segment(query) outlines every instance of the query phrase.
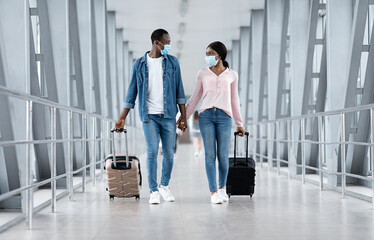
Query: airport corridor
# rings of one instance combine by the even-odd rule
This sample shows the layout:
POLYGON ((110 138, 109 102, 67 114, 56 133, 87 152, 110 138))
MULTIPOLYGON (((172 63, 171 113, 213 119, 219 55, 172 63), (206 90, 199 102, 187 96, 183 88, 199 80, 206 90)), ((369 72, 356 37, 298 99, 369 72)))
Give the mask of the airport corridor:
MULTIPOLYGON (((278 239, 291 240, 295 239, 312 240, 350 239, 365 240, 374 238, 374 213, 369 202, 349 197, 342 199, 339 193, 326 190, 321 192, 316 185, 307 183, 303 185, 299 180, 293 179, 289 180, 286 175, 277 176, 275 171, 257 167, 256 188, 252 199, 248 196, 232 196, 229 203, 217 204, 211 204, 203 157, 194 158, 192 144, 179 144, 176 156, 174 169, 170 186, 173 194, 176 198, 175 202, 162 202, 158 205, 152 205, 148 203, 147 175, 145 169, 145 156, 141 156, 141 165, 143 169, 143 184, 140 200, 130 199, 119 199, 109 200, 108 194, 106 190, 106 181, 97 181, 97 186, 93 188, 92 183, 88 184, 86 194, 76 190, 74 201, 69 201, 67 196, 57 202, 57 213, 52 213, 49 207, 34 215, 33 230, 27 230, 24 221, 4 233, 0 233, 0 240, 20 239, 24 240, 31 239, 45 240, 54 239, 84 240, 89 239, 196 239, 271 240, 278 239)), ((163 158, 159 154, 159 161, 163 158)))

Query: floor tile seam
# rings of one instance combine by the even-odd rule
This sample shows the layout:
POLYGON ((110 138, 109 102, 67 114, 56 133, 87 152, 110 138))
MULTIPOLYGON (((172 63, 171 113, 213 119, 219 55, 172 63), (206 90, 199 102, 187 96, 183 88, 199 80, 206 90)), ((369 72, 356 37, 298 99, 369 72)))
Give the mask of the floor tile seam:
MULTIPOLYGON (((333 191, 335 190, 327 189, 319 190, 317 185, 314 184, 309 182, 304 183, 306 184, 301 184, 301 186, 305 186, 306 185, 309 187, 313 187, 314 190, 319 192, 320 193, 327 192, 336 195, 337 199, 344 200, 350 199, 349 196, 345 196, 345 198, 339 197, 340 194, 341 196, 341 192, 333 191)), ((320 197, 324 200, 322 201, 328 201, 332 203, 332 204, 337 202, 336 201, 323 195, 320 197)), ((301 183, 299 179, 294 178, 290 178, 288 182, 293 181, 291 180, 296 180, 295 185, 299 183, 301 183)), ((341 206, 341 208, 344 208, 349 209, 349 207, 347 206, 341 206)), ((275 177, 280 177, 282 176, 286 178, 288 177, 286 176, 281 175, 275 177)), ((270 173, 272 174, 276 174, 276 172, 271 171, 270 173)), ((356 198, 352 198, 352 199, 356 199, 357 200, 356 198)))
MULTIPOLYGON (((300 187, 300 186, 297 182, 299 182, 298 179, 290 179, 286 182, 289 183, 290 183, 294 182, 293 187, 301 188, 300 187), (292 180, 296 180, 296 183, 295 181, 292 180)), ((327 201, 332 203, 330 204, 333 204, 337 202, 331 199, 324 196, 321 196, 321 201, 322 199, 325 203, 327 201)), ((303 193, 308 193, 308 189, 302 189, 303 193)), ((288 196, 292 198, 290 199, 296 200, 297 196, 293 197, 294 196, 288 196)), ((273 175, 277 173, 275 172, 269 172, 273 175)), ((308 184, 308 186, 315 186, 312 184, 308 184)), ((343 206, 342 206, 342 208, 347 208, 343 206)), ((278 176, 273 176, 276 177, 280 177, 278 176)), ((304 184, 300 185, 303 186, 304 186, 304 184)), ((330 192, 332 191, 326 190, 330 192)), ((322 191, 318 191, 319 193, 322 191)), ((331 193, 335 193, 337 192, 333 192, 331 193)), ((314 187, 318 188, 317 186, 314 187)), ((316 190, 318 190, 317 188, 316 190)), ((296 202, 298 202, 297 200, 296 202)))
POLYGON ((100 229, 99 229, 93 239, 93 240, 98 238, 99 234, 103 231, 105 225, 109 222, 110 218, 111 217, 107 218, 107 219, 104 224, 103 223, 100 229))

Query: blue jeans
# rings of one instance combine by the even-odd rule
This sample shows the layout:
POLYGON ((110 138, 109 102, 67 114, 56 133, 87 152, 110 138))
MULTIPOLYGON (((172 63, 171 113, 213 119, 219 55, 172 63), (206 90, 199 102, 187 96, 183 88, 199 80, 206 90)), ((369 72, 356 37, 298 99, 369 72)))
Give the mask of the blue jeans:
POLYGON ((162 170, 161 185, 168 186, 170 179, 173 166, 174 156, 175 143, 176 131, 176 122, 174 118, 170 119, 164 118, 164 114, 149 114, 149 121, 143 123, 143 129, 145 137, 146 142, 147 154, 147 161, 146 161, 148 176, 148 180, 150 192, 158 191, 157 176, 157 159, 159 144, 160 138, 162 142, 163 159, 162 166, 162 170))
POLYGON ((232 122, 231 117, 223 111, 217 108, 212 108, 204 111, 199 114, 199 125, 200 129, 203 139, 205 151, 205 163, 207 176, 209 184, 209 188, 211 192, 217 191, 216 170, 216 156, 218 156, 219 184, 220 187, 225 187, 226 185, 229 166, 229 162, 228 158, 230 141, 232 122))

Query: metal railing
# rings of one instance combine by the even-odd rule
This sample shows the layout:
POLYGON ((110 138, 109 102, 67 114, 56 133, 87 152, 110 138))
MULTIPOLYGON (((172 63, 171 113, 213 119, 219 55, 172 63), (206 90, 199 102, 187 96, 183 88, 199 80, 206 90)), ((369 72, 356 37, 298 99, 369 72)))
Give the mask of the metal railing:
MULTIPOLYGON (((374 175, 372 170, 371 176, 365 176, 346 172, 346 154, 347 145, 358 145, 370 147, 370 153, 371 169, 374 167, 374 104, 361 106, 332 111, 317 113, 266 121, 251 123, 246 126, 250 132, 250 141, 251 145, 250 152, 254 157, 258 158, 262 168, 264 159, 267 159, 269 171, 273 167, 273 163, 276 162, 277 173, 280 174, 281 163, 301 169, 301 177, 302 183, 305 183, 306 169, 316 171, 319 175, 319 184, 321 191, 324 187, 323 179, 324 175, 332 175, 341 176, 341 193, 344 199, 347 192, 346 181, 348 177, 359 179, 371 182, 372 188, 372 195, 371 199, 374 207, 374 175), (364 142, 346 141, 346 125, 345 120, 348 114, 357 113, 364 111, 370 111, 370 142, 364 142), (329 145, 338 145, 340 148, 340 158, 341 172, 336 166, 336 172, 329 172, 323 165, 322 158, 323 160, 324 148, 329 145), (323 133, 323 120, 330 117, 340 117, 340 141, 325 141, 326 137, 323 133), (310 166, 306 164, 306 144, 317 144, 319 153, 318 158, 318 167, 310 166), (318 136, 318 141, 306 140, 306 120, 317 120, 318 136), (300 144, 301 148, 301 164, 295 162, 289 161, 294 148, 293 144, 300 144), (281 152, 280 143, 288 144, 286 152, 288 156, 288 161, 280 158, 281 152), (292 125, 296 120, 299 126, 297 136, 301 136, 295 138, 295 134, 292 134, 292 125), (282 123, 287 127, 284 129, 283 140, 280 136, 280 126, 282 123), (273 157, 273 144, 275 144, 275 157, 273 157), (263 138, 265 131, 266 128, 266 138, 263 138), (263 152, 265 148, 268 152, 263 152), (259 143, 259 148, 256 147, 259 143)), ((290 170, 287 175, 290 177, 290 170)))
MULTIPOLYGON (((96 186, 96 167, 100 164, 101 174, 99 175, 103 176, 103 166, 105 159, 105 155, 110 152, 110 145, 111 139, 109 135, 111 126, 113 126, 115 121, 106 117, 79 109, 62 105, 51 101, 0 86, 0 95, 4 95, 13 98, 20 99, 26 101, 25 140, 0 141, 0 147, 5 147, 21 145, 26 145, 25 174, 25 184, 21 187, 0 195, 0 202, 18 194, 23 194, 22 197, 25 204, 22 204, 22 211, 23 215, 6 223, 0 227, 0 232, 5 230, 11 226, 16 224, 26 218, 27 228, 32 230, 32 218, 35 211, 33 201, 34 189, 49 183, 51 184, 51 201, 50 201, 52 212, 56 212, 56 203, 57 199, 56 188, 56 181, 63 178, 67 178, 67 190, 70 200, 73 200, 74 188, 73 175, 82 173, 82 184, 81 182, 82 191, 85 192, 87 183, 86 174, 88 168, 90 168, 90 179, 96 186), (38 182, 33 182, 31 155, 32 144, 50 144, 50 164, 51 178, 38 182), (49 108, 50 112, 51 139, 45 140, 32 140, 32 117, 34 104, 39 104, 49 108), (92 156, 88 164, 85 160, 80 169, 73 170, 73 143, 80 142, 83 144, 83 160, 87 159, 86 147, 87 143, 93 143, 92 156), (57 175, 56 168, 56 145, 59 143, 67 143, 67 166, 66 173, 57 175), (67 112, 67 138, 56 139, 56 122, 57 110, 67 112), (82 139, 73 139, 73 114, 79 114, 82 118, 82 139), (87 130, 87 120, 92 119, 92 134, 93 138, 87 138, 86 134, 87 130), (101 126, 100 137, 97 137, 96 125, 99 120, 101 126), (98 141, 100 144, 100 152, 97 152, 96 145, 98 141), (100 160, 96 161, 97 153, 100 160)), ((123 141, 122 137, 117 136, 115 141, 123 141)))

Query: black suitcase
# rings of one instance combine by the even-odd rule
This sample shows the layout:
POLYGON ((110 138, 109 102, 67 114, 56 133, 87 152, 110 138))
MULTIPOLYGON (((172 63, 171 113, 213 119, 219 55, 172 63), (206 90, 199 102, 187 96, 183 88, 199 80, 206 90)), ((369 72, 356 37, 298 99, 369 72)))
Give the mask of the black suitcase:
POLYGON ((248 157, 248 141, 249 133, 245 131, 246 139, 246 157, 236 157, 237 147, 237 138, 238 132, 233 133, 235 137, 234 146, 234 157, 229 159, 229 170, 226 187, 226 191, 229 197, 232 195, 250 195, 251 198, 254 193, 255 183, 255 161, 251 158, 248 157))

